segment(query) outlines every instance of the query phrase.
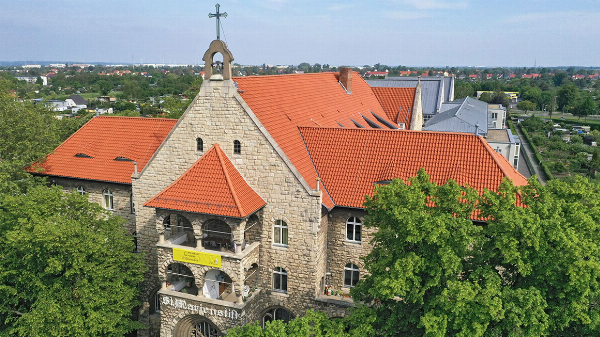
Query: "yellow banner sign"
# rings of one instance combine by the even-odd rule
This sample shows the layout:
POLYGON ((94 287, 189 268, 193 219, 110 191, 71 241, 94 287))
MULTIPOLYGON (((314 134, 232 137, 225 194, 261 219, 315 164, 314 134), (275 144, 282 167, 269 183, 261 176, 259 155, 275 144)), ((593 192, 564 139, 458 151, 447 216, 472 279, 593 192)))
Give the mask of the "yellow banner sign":
POLYGON ((206 253, 176 248, 173 248, 173 259, 176 261, 186 262, 200 265, 204 265, 213 267, 217 268, 221 268, 222 265, 221 260, 221 256, 217 254, 206 253))

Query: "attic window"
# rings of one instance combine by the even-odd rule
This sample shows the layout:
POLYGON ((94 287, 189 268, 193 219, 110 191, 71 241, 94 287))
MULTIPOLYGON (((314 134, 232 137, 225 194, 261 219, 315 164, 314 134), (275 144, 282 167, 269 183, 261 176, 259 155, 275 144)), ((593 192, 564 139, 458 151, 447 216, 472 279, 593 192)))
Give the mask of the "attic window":
POLYGON ((339 126, 343 128, 344 128, 344 125, 343 125, 339 122, 336 121, 339 126))
POLYGON ((93 158, 93 157, 88 155, 84 153, 78 153, 74 156, 80 158, 93 158))
POLYGON ((134 161, 126 157, 120 156, 118 157, 117 157, 113 160, 118 161, 130 161, 128 162, 134 161))
POLYGON ((378 129, 382 129, 382 127, 377 124, 361 114, 360 114, 370 127, 378 129))
POLYGON ((357 122, 352 119, 350 119, 356 126, 356 127, 360 128, 364 128, 364 126, 363 126, 357 122))
POLYGON ((370 111, 373 116, 382 124, 391 129, 397 129, 399 128, 393 125, 393 124, 382 118, 376 114, 371 111, 370 111))
POLYGON ((234 154, 241 154, 241 144, 239 140, 234 140, 234 154))

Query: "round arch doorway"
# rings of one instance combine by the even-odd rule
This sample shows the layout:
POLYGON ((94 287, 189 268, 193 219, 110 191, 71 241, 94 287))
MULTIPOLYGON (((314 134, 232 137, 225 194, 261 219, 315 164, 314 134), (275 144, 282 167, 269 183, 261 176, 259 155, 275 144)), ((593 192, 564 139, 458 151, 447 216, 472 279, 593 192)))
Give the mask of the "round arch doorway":
POLYGON ((190 315, 183 318, 175 327, 173 337, 210 337, 223 336, 219 329, 208 319, 199 315, 190 315))

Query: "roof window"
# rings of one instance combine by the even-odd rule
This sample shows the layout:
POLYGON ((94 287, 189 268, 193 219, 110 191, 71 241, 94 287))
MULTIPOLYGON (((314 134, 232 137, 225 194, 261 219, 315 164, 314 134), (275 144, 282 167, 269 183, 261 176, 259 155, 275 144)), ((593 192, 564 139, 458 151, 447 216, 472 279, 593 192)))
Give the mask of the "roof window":
POLYGON ((133 160, 126 157, 120 156, 118 157, 117 157, 113 160, 118 161, 129 161, 129 162, 133 161, 133 160))
POLYGON ((399 128, 393 125, 393 124, 382 118, 376 114, 374 112, 370 111, 373 116, 382 124, 391 129, 397 129, 399 128))
POLYGON ((356 126, 356 127, 360 128, 364 128, 364 126, 363 126, 354 120, 350 118, 350 119, 356 126))
POLYGON ((364 115, 360 114, 370 127, 377 129, 381 129, 383 128, 374 122, 370 120, 366 117, 364 115))
POLYGON ((74 156, 80 158, 93 158, 93 157, 88 155, 84 153, 78 153, 74 156))

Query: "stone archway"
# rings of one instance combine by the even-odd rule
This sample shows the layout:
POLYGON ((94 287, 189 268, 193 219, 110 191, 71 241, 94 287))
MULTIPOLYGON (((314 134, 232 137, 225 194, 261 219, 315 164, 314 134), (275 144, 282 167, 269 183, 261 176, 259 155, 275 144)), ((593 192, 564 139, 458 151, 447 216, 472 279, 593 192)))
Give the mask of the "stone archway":
POLYGON ((220 330, 213 322, 206 318, 199 315, 195 314, 193 315, 189 315, 181 319, 176 325, 172 335, 174 337, 210 337, 223 336, 220 330))
POLYGON ((223 56, 222 69, 222 80, 230 80, 232 76, 231 68, 231 64, 234 59, 233 55, 229 50, 224 42, 220 40, 215 40, 211 42, 208 50, 204 53, 203 60, 205 63, 205 79, 210 80, 213 73, 213 62, 215 54, 219 53, 223 56))

